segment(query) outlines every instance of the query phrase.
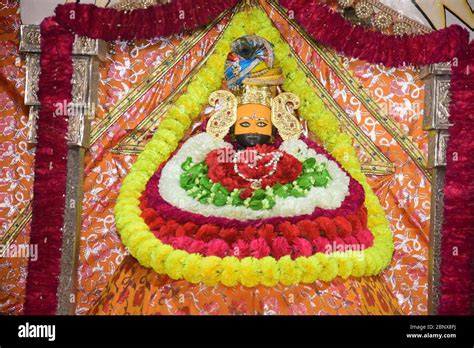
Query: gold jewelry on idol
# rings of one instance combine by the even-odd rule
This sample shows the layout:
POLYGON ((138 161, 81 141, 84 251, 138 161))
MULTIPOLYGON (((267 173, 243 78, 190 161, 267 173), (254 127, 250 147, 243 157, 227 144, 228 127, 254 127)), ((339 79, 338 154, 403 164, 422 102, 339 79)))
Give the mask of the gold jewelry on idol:
POLYGON ((219 109, 214 112, 207 124, 206 132, 217 138, 221 139, 225 137, 229 130, 235 123, 237 119, 238 105, 251 104, 258 104, 271 108, 271 119, 272 123, 277 129, 283 140, 298 139, 302 131, 301 125, 294 113, 294 110, 298 109, 300 105, 299 97, 292 93, 284 92, 277 95, 277 89, 275 85, 251 85, 243 84, 241 88, 239 97, 234 96, 231 92, 224 90, 219 90, 212 93, 209 98, 209 102, 211 106, 219 105, 219 109))

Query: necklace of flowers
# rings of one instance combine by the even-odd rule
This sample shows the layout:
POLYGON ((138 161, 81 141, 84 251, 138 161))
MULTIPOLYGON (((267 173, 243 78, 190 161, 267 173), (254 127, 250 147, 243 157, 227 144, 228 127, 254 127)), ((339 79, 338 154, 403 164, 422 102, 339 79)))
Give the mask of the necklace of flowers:
POLYGON ((238 168, 240 153, 244 152, 245 150, 239 151, 232 157, 232 162, 234 165, 234 170, 237 175, 243 179, 251 183, 251 188, 256 189, 261 188, 261 184, 263 179, 267 178, 275 174, 279 162, 283 155, 282 151, 274 151, 270 153, 260 154, 257 150, 255 156, 255 164, 249 163, 247 166, 252 169, 257 168, 258 170, 258 166, 256 163, 258 160, 262 159, 266 156, 271 155, 272 159, 263 166, 266 167, 272 167, 270 171, 262 177, 257 179, 253 178, 249 178, 244 175, 238 168))

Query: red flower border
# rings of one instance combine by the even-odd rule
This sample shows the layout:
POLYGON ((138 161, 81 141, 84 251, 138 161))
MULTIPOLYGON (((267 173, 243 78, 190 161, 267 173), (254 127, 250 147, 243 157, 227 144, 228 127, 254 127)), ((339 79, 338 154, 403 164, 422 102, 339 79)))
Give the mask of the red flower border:
MULTIPOLYGON (((86 4, 73 4, 59 5, 56 9, 56 16, 44 20, 41 26, 41 72, 39 84, 39 98, 42 106, 38 122, 38 143, 36 151, 33 214, 30 236, 31 243, 38 243, 38 261, 29 263, 25 299, 24 312, 28 314, 55 314, 57 305, 57 290, 59 281, 64 203, 67 169, 67 116, 55 116, 53 106, 56 102, 71 102, 72 54, 73 34, 108 40, 120 39, 125 40, 151 38, 193 29, 208 22, 236 4, 238 0, 229 0, 210 3, 206 0, 175 0, 170 4, 151 7, 145 10, 136 10, 128 13, 111 9, 105 9, 86 4)), ((445 221, 442 238, 441 291, 440 313, 465 314, 470 312, 470 299, 473 288, 470 265, 474 253, 473 236, 473 216, 474 186, 468 179, 474 177, 474 169, 469 150, 473 147, 464 140, 471 139, 474 133, 473 100, 473 81, 466 67, 473 71, 473 47, 468 45, 468 32, 455 25, 429 34, 398 38, 367 30, 361 27, 353 25, 338 14, 314 0, 281 0, 282 5, 294 11, 296 19, 312 37, 329 47, 347 56, 364 59, 373 64, 381 63, 392 68, 404 64, 423 65, 448 61, 458 57, 458 67, 453 68, 452 83, 451 121, 454 125, 449 131, 462 133, 448 142, 448 162, 445 191, 445 221), (462 249, 462 257, 453 255, 452 246, 462 249), (453 161, 455 152, 459 161, 453 161)))
POLYGON ((447 148, 448 164, 446 171, 444 221, 442 234, 441 257, 441 295, 438 314, 470 314, 472 310, 471 303, 474 291, 473 261, 474 257, 474 185, 472 181, 474 174, 474 164, 472 158, 473 143, 468 141, 474 137, 474 88, 473 43, 469 44, 469 33, 459 26, 455 25, 428 34, 399 37, 387 35, 354 25, 335 12, 314 0, 280 0, 282 5, 293 11, 296 20, 310 36, 330 48, 347 56, 362 59, 374 64, 383 64, 389 67, 397 67, 405 64, 424 65, 452 61, 450 117, 450 121, 453 125, 449 130, 451 136, 447 148), (457 247, 457 256, 452 250, 457 247))
POLYGON ((441 248, 441 263, 440 267, 441 277, 440 301, 438 309, 438 314, 472 314, 472 306, 474 287, 474 170, 473 156, 474 150, 474 42, 471 42, 468 49, 461 54, 458 65, 452 65, 451 86, 450 121, 453 125, 449 128, 450 136, 447 149, 447 163, 444 192, 445 196, 444 218, 441 248))
POLYGON ((47 18, 41 24, 41 46, 42 52, 40 60, 41 73, 39 80, 39 91, 38 95, 41 105, 37 126, 38 143, 36 148, 35 171, 35 180, 33 188, 33 212, 30 236, 30 244, 38 246, 38 261, 28 263, 28 276, 26 284, 24 314, 52 314, 56 311, 58 278, 60 273, 59 263, 61 256, 63 218, 65 202, 67 167, 67 145, 68 119, 62 115, 55 114, 55 103, 71 102, 72 85, 71 81, 73 72, 71 52, 74 39, 74 35, 60 25, 52 18, 47 18))
POLYGON ((469 40, 469 33, 460 26, 454 25, 431 33, 412 36, 401 36, 388 35, 352 24, 339 14, 315 0, 281 0, 280 4, 293 12, 295 19, 309 35, 319 42, 346 56, 366 60, 373 64, 382 64, 388 67, 398 67, 405 64, 416 65, 426 65, 449 61, 458 56, 467 45, 469 40))
POLYGON ((72 47, 75 34, 108 40, 126 40, 150 38, 178 33, 206 24, 226 10, 232 8, 238 0, 228 0, 210 3, 205 0, 175 0, 171 4, 154 6, 146 9, 127 12, 110 9, 100 8, 94 5, 73 3, 56 6, 56 17, 47 17, 41 24, 41 70, 38 93, 41 106, 37 128, 38 143, 36 148, 33 211, 30 239, 30 243, 38 245, 38 261, 29 263, 25 294, 24 314, 56 314, 58 300, 57 293, 59 282, 67 171, 67 144, 68 116, 54 114, 56 102, 66 106, 72 99, 72 47))

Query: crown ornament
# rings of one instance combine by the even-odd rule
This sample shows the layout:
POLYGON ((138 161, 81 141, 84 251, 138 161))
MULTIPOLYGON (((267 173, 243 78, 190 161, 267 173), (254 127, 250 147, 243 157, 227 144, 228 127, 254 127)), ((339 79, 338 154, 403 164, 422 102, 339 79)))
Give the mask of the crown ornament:
POLYGON ((294 111, 299 108, 300 104, 299 98, 295 94, 287 92, 280 92, 284 79, 280 68, 274 66, 273 46, 270 42, 256 35, 248 35, 235 40, 232 44, 232 50, 228 55, 225 67, 225 74, 229 91, 225 90, 219 90, 212 93, 209 98, 210 105, 218 107, 208 121, 206 131, 215 137, 220 139, 224 138, 236 121, 239 105, 256 104, 271 109, 271 121, 278 131, 283 140, 298 139, 302 131, 302 127, 294 111))

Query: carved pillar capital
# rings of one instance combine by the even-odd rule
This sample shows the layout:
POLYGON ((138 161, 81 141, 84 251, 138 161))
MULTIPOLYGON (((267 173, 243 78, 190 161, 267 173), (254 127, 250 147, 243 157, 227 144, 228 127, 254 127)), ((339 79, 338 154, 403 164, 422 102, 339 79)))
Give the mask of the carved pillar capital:
MULTIPOLYGON (((87 147, 89 139, 89 120, 95 116, 95 111, 97 100, 97 91, 99 60, 104 59, 106 52, 106 47, 104 41, 77 36, 73 45, 73 56, 72 103, 68 106, 70 119, 68 142, 69 146, 76 146, 87 147)), ((28 142, 34 145, 37 141, 36 136, 36 122, 40 104, 37 93, 40 70, 40 29, 38 25, 21 25, 21 31, 20 50, 26 53, 26 72, 25 95, 25 105, 30 106, 28 129, 28 142)))

